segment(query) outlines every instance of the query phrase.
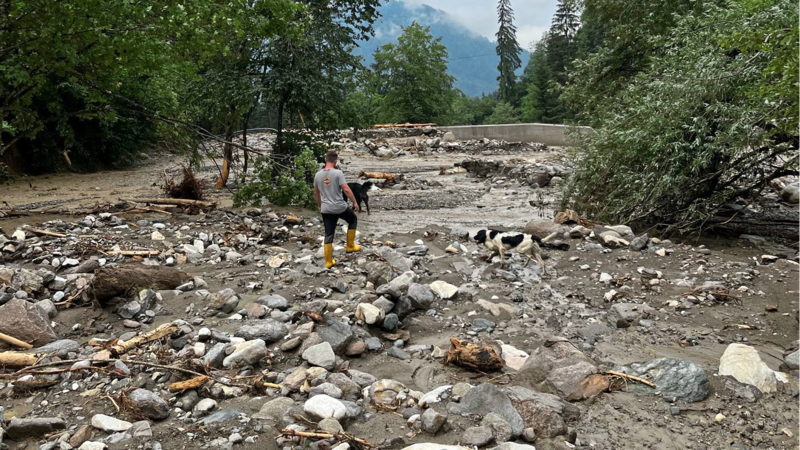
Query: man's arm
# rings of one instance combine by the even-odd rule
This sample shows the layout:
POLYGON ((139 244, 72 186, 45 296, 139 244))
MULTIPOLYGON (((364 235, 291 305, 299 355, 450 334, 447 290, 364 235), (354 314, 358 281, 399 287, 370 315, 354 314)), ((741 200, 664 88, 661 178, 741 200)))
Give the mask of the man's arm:
POLYGON ((319 211, 321 211, 321 195, 319 190, 315 185, 314 187, 314 195, 316 202, 319 211))
POLYGON ((341 189, 350 200, 353 204, 353 208, 355 212, 359 212, 359 207, 353 194, 352 191, 346 183, 341 185, 341 189))

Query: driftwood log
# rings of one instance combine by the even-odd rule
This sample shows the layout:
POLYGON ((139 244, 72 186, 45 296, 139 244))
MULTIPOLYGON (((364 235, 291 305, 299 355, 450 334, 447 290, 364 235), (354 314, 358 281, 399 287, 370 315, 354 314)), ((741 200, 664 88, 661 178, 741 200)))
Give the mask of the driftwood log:
POLYGON ((172 267, 158 266, 121 266, 97 269, 92 285, 95 298, 101 301, 117 296, 123 296, 131 290, 148 288, 160 290, 173 289, 182 284, 190 277, 186 274, 172 267))
POLYGON ((6 352, 0 352, 0 367, 25 367, 33 365, 43 356, 39 354, 8 351, 6 352))
POLYGON ((158 204, 182 206, 197 206, 203 208, 213 208, 216 204, 213 202, 197 200, 185 199, 159 198, 121 198, 122 201, 139 203, 158 204))

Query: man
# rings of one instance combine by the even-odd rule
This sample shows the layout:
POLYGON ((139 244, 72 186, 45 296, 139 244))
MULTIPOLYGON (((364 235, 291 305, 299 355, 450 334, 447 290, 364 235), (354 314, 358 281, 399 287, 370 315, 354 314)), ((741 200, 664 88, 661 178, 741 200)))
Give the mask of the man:
POLYGON ((359 207, 351 190, 347 184, 343 172, 335 168, 338 158, 338 154, 332 150, 325 157, 326 166, 315 175, 314 184, 314 194, 318 208, 322 214, 325 232, 324 243, 324 251, 326 267, 331 268, 335 263, 333 256, 333 242, 335 230, 339 219, 345 220, 348 224, 346 253, 361 251, 361 246, 355 244, 355 239, 357 223, 357 217, 355 213, 359 211, 359 207), (353 209, 349 208, 343 197, 343 191, 353 204, 353 209))

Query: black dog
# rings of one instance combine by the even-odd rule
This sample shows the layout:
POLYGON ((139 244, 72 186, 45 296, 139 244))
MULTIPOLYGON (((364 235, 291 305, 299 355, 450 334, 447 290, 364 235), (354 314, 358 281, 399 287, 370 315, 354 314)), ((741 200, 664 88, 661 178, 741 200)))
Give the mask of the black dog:
MULTIPOLYGON (((362 202, 366 205, 368 216, 370 213, 368 192, 373 191, 380 191, 381 189, 374 185, 370 180, 362 184, 360 183, 347 183, 352 192, 357 203, 358 203, 359 209, 362 209, 362 202)), ((343 191, 343 197, 346 202, 347 200, 347 196, 343 191)))

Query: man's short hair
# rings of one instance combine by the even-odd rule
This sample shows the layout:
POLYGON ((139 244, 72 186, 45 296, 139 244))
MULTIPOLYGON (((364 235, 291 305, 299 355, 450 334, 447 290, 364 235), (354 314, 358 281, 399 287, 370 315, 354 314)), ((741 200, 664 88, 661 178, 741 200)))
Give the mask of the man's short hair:
POLYGON ((327 163, 333 163, 337 161, 338 159, 338 154, 334 151, 329 151, 326 156, 325 159, 327 163))

